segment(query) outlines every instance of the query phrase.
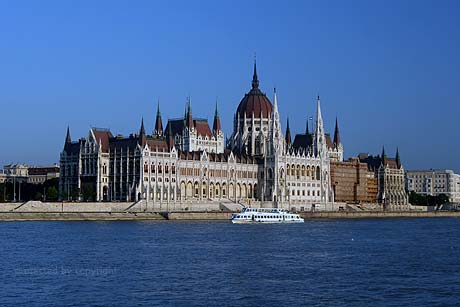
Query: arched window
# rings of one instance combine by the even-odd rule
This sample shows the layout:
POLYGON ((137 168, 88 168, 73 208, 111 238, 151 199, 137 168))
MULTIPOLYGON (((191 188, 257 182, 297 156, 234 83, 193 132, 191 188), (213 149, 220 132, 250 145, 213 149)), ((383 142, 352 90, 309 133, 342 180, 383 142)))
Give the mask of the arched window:
POLYGON ((319 166, 317 166, 316 171, 316 180, 320 180, 320 170, 319 166))

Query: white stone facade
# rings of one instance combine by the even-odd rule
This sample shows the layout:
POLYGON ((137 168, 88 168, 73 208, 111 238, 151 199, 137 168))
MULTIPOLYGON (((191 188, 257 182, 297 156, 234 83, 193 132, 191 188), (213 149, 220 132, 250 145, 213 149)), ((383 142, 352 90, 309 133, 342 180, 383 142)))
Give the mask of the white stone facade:
POLYGON ((418 194, 436 196, 444 194, 448 197, 450 202, 459 203, 460 201, 460 175, 455 173, 451 170, 415 170, 415 171, 406 171, 406 184, 409 192, 413 191, 418 194))
POLYGON ((193 119, 189 100, 184 118, 169 120, 163 133, 160 112, 157 113, 157 122, 152 136, 146 135, 142 121, 140 132, 127 138, 113 136, 108 130, 91 129, 87 137, 76 142, 71 141, 69 131, 61 158, 61 170, 60 191, 61 199, 81 198, 82 193, 90 188, 94 191, 94 201, 132 201, 141 200, 161 206, 180 203, 219 202, 223 201, 236 202, 247 205, 259 205, 301 209, 329 203, 333 200, 330 178, 330 159, 343 159, 343 148, 340 142, 331 152, 330 136, 325 134, 319 98, 317 102, 317 111, 314 132, 308 136, 312 141, 289 146, 282 132, 276 92, 273 105, 258 88, 258 79, 254 69, 253 88, 243 99, 235 113, 234 130, 225 149, 224 134, 221 130, 217 107, 212 130, 205 119, 193 119))

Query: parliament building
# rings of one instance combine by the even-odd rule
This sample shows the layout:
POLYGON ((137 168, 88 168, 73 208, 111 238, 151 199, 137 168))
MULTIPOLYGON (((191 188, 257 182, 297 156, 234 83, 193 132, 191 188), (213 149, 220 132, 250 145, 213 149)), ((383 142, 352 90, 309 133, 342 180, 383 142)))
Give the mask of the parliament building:
POLYGON ((224 201, 249 205, 270 206, 291 209, 306 210, 318 205, 333 202, 334 198, 331 186, 331 161, 343 161, 343 151, 337 121, 333 138, 325 132, 319 96, 314 127, 310 130, 307 123, 304 133, 296 134, 292 139, 288 120, 283 134, 276 91, 272 102, 260 89, 255 62, 251 89, 244 96, 235 111, 232 134, 226 138, 222 130, 220 116, 216 105, 212 128, 206 119, 193 117, 190 99, 187 100, 183 117, 168 120, 164 128, 160 110, 158 105, 155 124, 150 134, 146 130, 142 119, 138 133, 127 136, 114 136, 109 129, 91 128, 85 138, 73 141, 68 127, 64 147, 60 156, 60 196, 62 200, 81 200, 83 194, 95 201, 127 201, 132 202, 143 200, 149 203, 172 204, 179 203, 220 202, 224 201))

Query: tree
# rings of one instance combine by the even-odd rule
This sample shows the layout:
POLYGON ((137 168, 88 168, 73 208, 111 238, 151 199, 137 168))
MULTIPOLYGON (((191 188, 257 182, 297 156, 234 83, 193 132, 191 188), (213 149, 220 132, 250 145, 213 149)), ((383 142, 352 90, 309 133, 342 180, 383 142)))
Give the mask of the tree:
POLYGON ((84 201, 90 201, 95 199, 95 196, 96 194, 92 183, 83 183, 82 186, 82 196, 84 201))
POLYGON ((37 200, 42 200, 43 195, 41 194, 43 193, 37 192, 36 192, 34 196, 34 200, 39 201, 37 200))
POLYGON ((428 195, 427 196, 418 194, 413 191, 411 191, 409 195, 409 201, 412 205, 427 206, 435 206, 444 204, 449 202, 449 198, 444 194, 440 194, 436 196, 428 195))
POLYGON ((58 195, 58 192, 56 187, 55 186, 52 186, 48 187, 46 195, 47 199, 52 200, 56 200, 58 195))
POLYGON ((1 185, 0 183, 0 200, 3 202, 5 202, 6 188, 6 183, 2 183, 1 185))
POLYGON ((449 199, 447 195, 443 194, 438 194, 440 195, 436 196, 436 203, 439 204, 444 204, 449 202, 449 199))
POLYGON ((412 205, 425 206, 427 205, 427 200, 426 196, 420 195, 413 191, 411 191, 409 195, 409 201, 412 205))
POLYGON ((80 189, 77 187, 76 187, 72 189, 71 194, 71 199, 74 200, 79 200, 80 196, 80 189))

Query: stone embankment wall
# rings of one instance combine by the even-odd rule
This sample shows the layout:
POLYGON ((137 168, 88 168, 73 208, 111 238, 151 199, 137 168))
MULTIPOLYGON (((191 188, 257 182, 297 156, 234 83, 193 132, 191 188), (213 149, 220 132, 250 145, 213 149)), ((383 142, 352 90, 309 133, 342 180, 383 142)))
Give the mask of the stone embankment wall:
POLYGON ((55 212, 0 212, 0 221, 110 221, 133 220, 165 220, 164 216, 158 213, 148 212, 141 213, 131 212, 55 212))
POLYGON ((446 211, 409 211, 379 212, 375 211, 369 212, 362 211, 358 212, 302 212, 298 214, 305 219, 321 218, 330 219, 336 219, 359 218, 393 218, 426 217, 460 217, 460 212, 446 211))
POLYGON ((119 203, 113 202, 107 203, 99 202, 95 203, 77 202, 50 202, 31 201, 24 203, 0 203, 0 212, 123 212, 128 210, 135 203, 119 203))
MULTIPOLYGON (((0 221, 51 220, 167 220, 229 220, 233 211, 240 211, 240 204, 230 203, 208 202, 197 205, 192 203, 181 204, 175 207, 171 206, 159 206, 142 201, 131 203, 116 202, 106 203, 101 202, 93 203, 57 203, 44 203, 37 201, 32 201, 25 203, 0 203, 0 221)), ((304 211, 299 213, 303 218, 308 219, 322 218, 329 219, 370 218, 426 217, 460 217, 460 212, 434 211, 426 211, 426 207, 422 208, 411 207, 409 211, 384 212, 372 207, 341 207, 347 210, 330 212, 320 211, 304 211)))

